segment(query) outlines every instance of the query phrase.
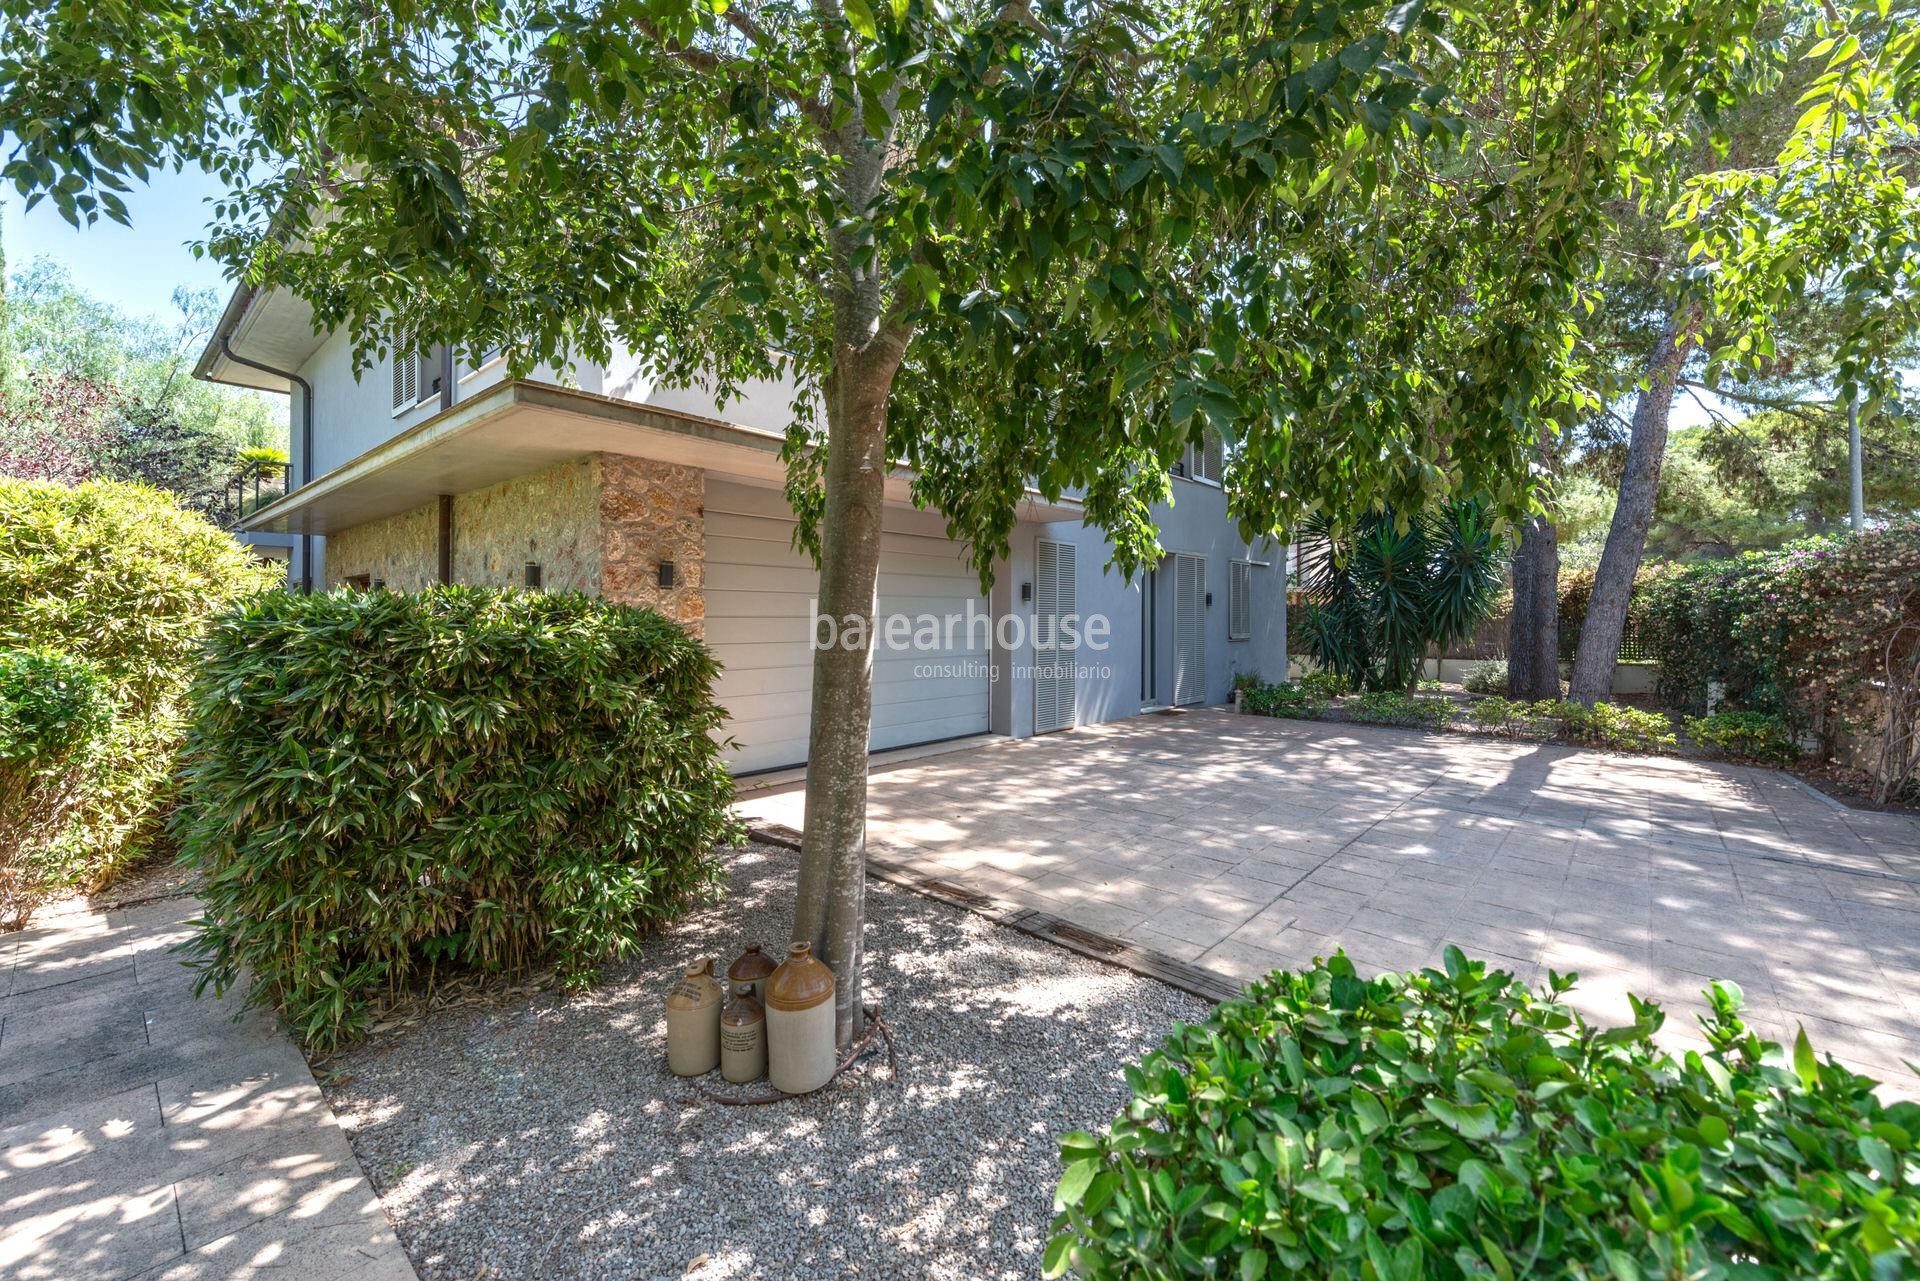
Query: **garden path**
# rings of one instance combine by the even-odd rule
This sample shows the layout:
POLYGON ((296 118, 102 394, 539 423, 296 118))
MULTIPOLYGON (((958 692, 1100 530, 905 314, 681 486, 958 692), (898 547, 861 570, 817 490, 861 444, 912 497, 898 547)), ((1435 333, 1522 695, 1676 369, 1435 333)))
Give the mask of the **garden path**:
POLYGON ((46 913, 31 929, 0 937, 0 1276, 26 1281, 239 1281, 270 1276, 308 1281, 413 1281, 414 1273, 302 1055, 272 1018, 256 1010, 235 1020, 239 997, 194 999, 191 972, 167 950, 184 937, 198 901, 184 896, 104 914, 82 909, 46 913))

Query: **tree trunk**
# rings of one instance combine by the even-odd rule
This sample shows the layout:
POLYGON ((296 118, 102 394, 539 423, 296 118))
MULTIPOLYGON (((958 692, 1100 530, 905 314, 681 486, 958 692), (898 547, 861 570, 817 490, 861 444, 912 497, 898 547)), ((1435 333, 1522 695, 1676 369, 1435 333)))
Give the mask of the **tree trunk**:
POLYGON ((1633 586, 1656 503, 1676 382, 1697 341, 1698 305, 1687 307, 1663 329, 1648 364, 1646 384, 1638 396, 1617 504, 1593 586, 1571 676, 1571 698, 1587 704, 1605 700, 1611 693, 1615 666, 1628 615, 1633 586))
POLYGON ((1560 697, 1558 662, 1558 580, 1557 530, 1549 517, 1539 514, 1523 524, 1513 568, 1514 607, 1509 629, 1509 695, 1518 700, 1535 701, 1560 697))
POLYGON ((843 1048, 857 1031, 861 1006, 867 780, 876 589, 886 472, 886 408, 898 354, 881 343, 860 351, 842 348, 825 389, 828 438, 820 539, 821 567, 817 609, 803 839, 793 940, 808 942, 836 975, 836 1035, 843 1048))

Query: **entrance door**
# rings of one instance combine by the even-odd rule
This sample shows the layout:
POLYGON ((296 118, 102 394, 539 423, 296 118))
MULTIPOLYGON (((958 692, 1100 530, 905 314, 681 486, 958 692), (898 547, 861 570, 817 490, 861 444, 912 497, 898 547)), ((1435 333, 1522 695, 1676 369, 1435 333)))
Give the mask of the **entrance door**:
POLYGON ((1035 733, 1044 733, 1073 727, 1075 715, 1078 619, 1071 639, 1060 624, 1066 616, 1076 614, 1075 546, 1065 543, 1039 539, 1036 545, 1037 562, 1034 619, 1034 699, 1035 733))
POLYGON ((1200 556, 1180 553, 1175 555, 1174 658, 1173 700, 1176 706, 1204 702, 1206 688, 1204 648, 1205 590, 1205 560, 1200 556))

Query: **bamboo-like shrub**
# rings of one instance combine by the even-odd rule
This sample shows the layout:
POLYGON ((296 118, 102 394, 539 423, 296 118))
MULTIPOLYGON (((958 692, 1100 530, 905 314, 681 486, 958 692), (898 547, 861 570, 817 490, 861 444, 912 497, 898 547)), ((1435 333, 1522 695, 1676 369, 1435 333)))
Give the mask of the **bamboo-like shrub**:
POLYGON ((449 969, 508 972, 550 962, 571 986, 592 981, 596 967, 714 890, 720 875, 714 846, 733 838, 732 787, 716 738, 724 715, 709 693, 718 667, 702 644, 659 615, 582 596, 450 587, 422 593, 267 594, 219 621, 191 692, 193 718, 177 829, 186 859, 204 870, 206 910, 192 948, 205 985, 221 991, 250 973, 249 1001, 278 1008, 306 1043, 323 1050, 359 1035, 386 996, 449 969))

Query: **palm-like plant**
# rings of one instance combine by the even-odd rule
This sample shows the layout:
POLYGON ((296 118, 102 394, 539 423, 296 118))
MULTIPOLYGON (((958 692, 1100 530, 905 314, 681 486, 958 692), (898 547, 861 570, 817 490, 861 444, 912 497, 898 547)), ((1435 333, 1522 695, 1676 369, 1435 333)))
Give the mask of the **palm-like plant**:
POLYGON ((1370 516, 1348 535, 1338 538, 1324 521, 1311 521, 1301 533, 1308 605, 1296 622, 1296 636, 1307 657, 1319 666, 1350 678, 1358 688, 1404 690, 1412 686, 1427 647, 1444 647, 1466 637, 1489 615, 1499 595, 1506 549, 1482 503, 1462 499, 1404 520, 1391 511, 1370 516))

